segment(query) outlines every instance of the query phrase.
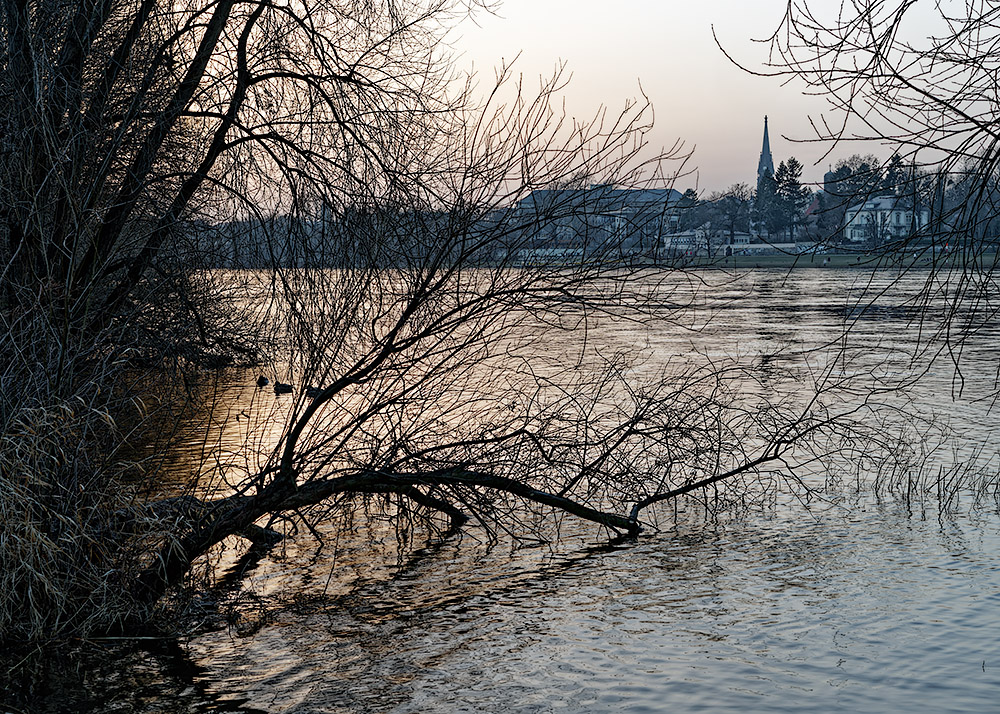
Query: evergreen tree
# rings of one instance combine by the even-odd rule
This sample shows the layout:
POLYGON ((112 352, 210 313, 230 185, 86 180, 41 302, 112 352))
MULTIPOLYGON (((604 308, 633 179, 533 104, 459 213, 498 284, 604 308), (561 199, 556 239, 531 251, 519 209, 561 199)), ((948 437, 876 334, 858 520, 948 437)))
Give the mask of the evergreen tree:
POLYGON ((790 157, 785 161, 781 162, 775 175, 776 209, 775 225, 780 229, 787 229, 789 240, 794 240, 795 229, 801 221, 803 213, 809 202, 811 192, 801 184, 802 164, 794 157, 790 157))
POLYGON ((909 172, 902 159, 898 153, 894 153, 886 165, 880 183, 880 187, 881 193, 898 195, 902 194, 907 184, 909 172))

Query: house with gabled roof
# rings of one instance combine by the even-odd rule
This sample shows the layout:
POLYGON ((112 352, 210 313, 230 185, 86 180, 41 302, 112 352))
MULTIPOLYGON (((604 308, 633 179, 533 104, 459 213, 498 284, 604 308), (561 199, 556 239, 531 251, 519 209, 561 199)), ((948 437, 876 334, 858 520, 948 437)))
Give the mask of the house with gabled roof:
POLYGON ((893 195, 874 196, 847 208, 844 217, 844 235, 846 242, 880 244, 890 240, 909 237, 926 228, 929 222, 929 210, 925 207, 914 208, 910 199, 893 195))

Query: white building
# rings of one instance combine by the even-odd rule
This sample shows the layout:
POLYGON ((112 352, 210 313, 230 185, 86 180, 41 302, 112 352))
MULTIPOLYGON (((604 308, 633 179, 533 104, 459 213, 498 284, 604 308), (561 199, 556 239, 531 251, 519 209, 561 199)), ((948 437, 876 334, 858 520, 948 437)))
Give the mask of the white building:
POLYGON ((872 197, 862 203, 853 205, 846 210, 844 220, 844 235, 847 242, 862 243, 860 242, 882 243, 888 240, 908 237, 926 227, 929 221, 929 209, 920 207, 915 213, 903 198, 890 195, 872 197))
POLYGON ((709 255, 712 247, 713 234, 703 226, 699 228, 667 234, 662 237, 663 254, 669 256, 687 256, 692 257, 709 255))

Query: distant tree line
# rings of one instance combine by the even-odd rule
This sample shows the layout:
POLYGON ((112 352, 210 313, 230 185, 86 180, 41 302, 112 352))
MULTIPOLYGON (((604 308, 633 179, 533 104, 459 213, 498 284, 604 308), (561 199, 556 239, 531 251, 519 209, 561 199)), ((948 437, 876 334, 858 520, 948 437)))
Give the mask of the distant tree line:
MULTIPOLYGON (((802 182, 803 165, 794 156, 780 162, 773 176, 765 173, 756 189, 745 183, 737 183, 701 198, 694 189, 687 189, 679 205, 678 231, 702 229, 732 244, 737 234, 749 234, 761 240, 784 242, 803 238, 832 245, 843 243, 847 210, 877 196, 894 196, 900 207, 913 214, 925 209, 930 213, 930 224, 923 232, 942 232, 966 204, 1000 205, 1000 179, 995 177, 984 187, 978 166, 953 167, 948 172, 934 171, 904 160, 897 152, 885 161, 872 154, 855 154, 837 161, 824 176, 823 184, 813 191, 802 182)), ((989 211, 990 216, 976 223, 981 237, 993 240, 1000 232, 1000 221, 989 211)), ((919 233, 920 225, 913 224, 907 234, 911 237, 919 233)))

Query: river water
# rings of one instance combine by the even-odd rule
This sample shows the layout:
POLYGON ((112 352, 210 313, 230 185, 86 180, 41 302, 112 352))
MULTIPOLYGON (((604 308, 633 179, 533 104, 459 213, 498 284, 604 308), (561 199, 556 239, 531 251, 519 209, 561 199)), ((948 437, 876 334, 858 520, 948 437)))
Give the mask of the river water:
MULTIPOLYGON (((1000 521, 994 501, 974 508, 964 495, 945 513, 932 497, 908 499, 842 489, 826 503, 777 502, 766 508, 717 517, 681 512, 670 526, 632 541, 609 542, 587 524, 566 523, 560 540, 542 547, 518 548, 485 542, 473 531, 400 552, 390 530, 336 531, 324 548, 288 543, 259 562, 245 587, 228 591, 235 602, 229 626, 185 639, 132 647, 107 642, 85 656, 72 675, 62 675, 59 694, 38 699, 37 711, 207 712, 695 712, 983 712, 1000 710, 1000 521)), ((855 320, 857 338, 882 346, 887 335, 913 342, 912 313, 889 294, 863 315, 852 306, 852 296, 871 281, 860 271, 797 270, 787 275, 760 273, 746 297, 715 313, 710 328, 683 338, 673 332, 643 337, 653 350, 684 350, 683 339, 697 339, 702 352, 738 343, 743 349, 774 342, 797 346, 835 336, 843 320, 855 320)), ((1000 329, 990 320, 964 346, 966 383, 959 395, 952 370, 934 365, 916 393, 919 408, 946 418, 956 430, 951 460, 970 458, 977 444, 990 443, 996 416, 990 399, 1000 353, 1000 329)), ((233 382, 233 400, 247 389, 233 382)))

